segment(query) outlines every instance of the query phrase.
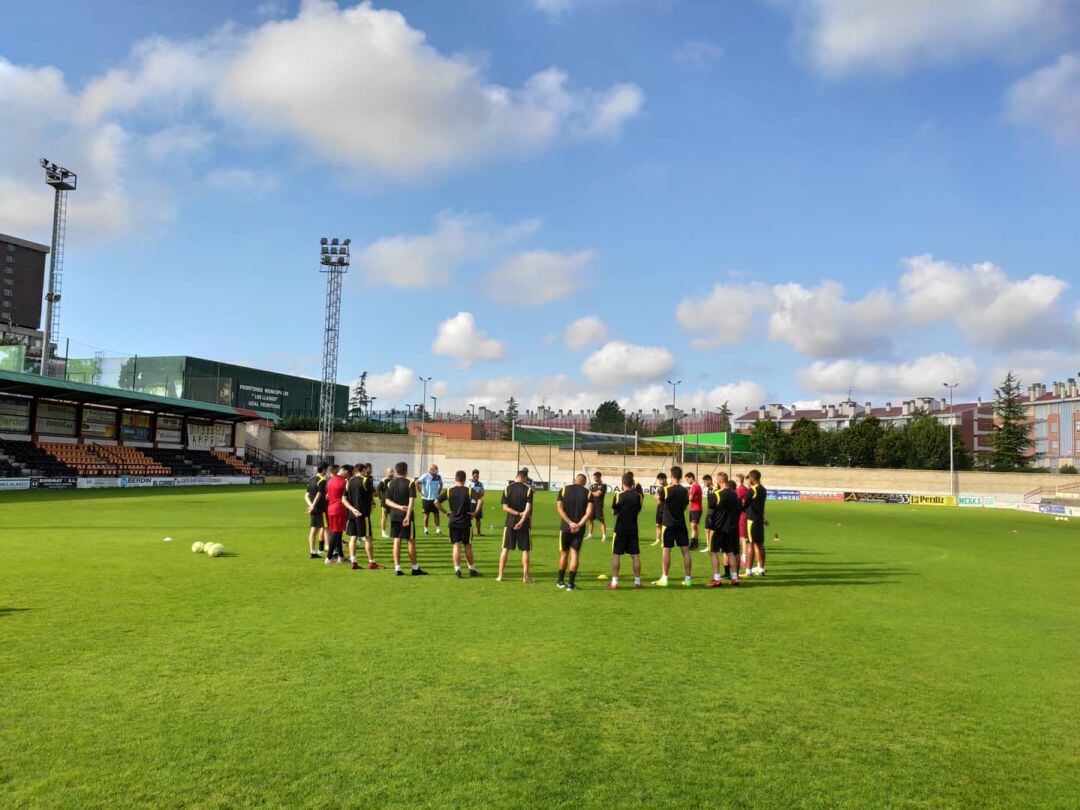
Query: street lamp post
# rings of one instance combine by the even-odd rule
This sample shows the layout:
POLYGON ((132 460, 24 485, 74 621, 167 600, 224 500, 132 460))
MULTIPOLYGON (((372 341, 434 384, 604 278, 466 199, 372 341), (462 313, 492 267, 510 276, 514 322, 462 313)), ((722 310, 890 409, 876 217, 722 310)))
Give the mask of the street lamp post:
POLYGON ((678 463, 676 452, 676 432, 675 428, 677 423, 676 392, 677 385, 681 384, 682 380, 673 381, 669 379, 668 384, 672 386, 672 412, 671 417, 672 441, 672 461, 673 465, 678 463))
POLYGON ((423 393, 421 402, 419 406, 421 411, 420 448, 420 469, 423 470, 425 459, 425 440, 426 418, 426 403, 427 399, 426 390, 428 382, 433 378, 429 376, 427 377, 418 377, 423 386, 423 393))
POLYGON ((949 421, 949 454, 950 476, 950 494, 955 497, 957 495, 956 488, 954 451, 954 422, 955 418, 954 407, 954 391, 958 387, 959 383, 943 383, 944 387, 949 389, 950 404, 949 421))

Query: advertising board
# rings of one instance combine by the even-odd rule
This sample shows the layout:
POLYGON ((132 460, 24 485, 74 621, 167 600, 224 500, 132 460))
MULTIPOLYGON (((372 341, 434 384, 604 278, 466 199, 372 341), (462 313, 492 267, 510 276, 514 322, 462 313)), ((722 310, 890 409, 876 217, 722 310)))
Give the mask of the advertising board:
POLYGON ((843 502, 845 499, 845 493, 841 492, 831 492, 819 490, 800 490, 800 501, 825 502, 843 502))
POLYGON ((770 500, 781 501, 800 501, 800 491, 791 489, 773 489, 768 491, 768 496, 770 500))
POLYGON ((961 495, 957 497, 957 505, 961 507, 972 507, 995 508, 997 504, 997 498, 993 495, 961 495))
POLYGON ((116 439, 116 412, 111 410, 88 407, 84 407, 82 415, 82 435, 87 438, 116 439))
POLYGON ((77 478, 64 476, 66 477, 32 477, 30 480, 30 489, 71 489, 77 486, 77 478))
POLYGON ((30 433, 30 401, 12 397, 0 396, 0 431, 16 433, 30 433))
POLYGON ((910 495, 899 493, 861 492, 853 491, 855 492, 844 492, 844 502, 853 502, 887 504, 905 504, 910 503, 910 495))
POLYGON ((955 496, 939 495, 926 495, 912 494, 910 497, 910 503, 914 505, 937 506, 957 506, 957 499, 955 496))
POLYGON ((75 437, 76 433, 76 406, 56 403, 39 402, 37 406, 37 412, 35 424, 35 432, 47 436, 75 437))
POLYGON ((21 490, 26 490, 30 488, 31 478, 0 478, 0 491, 21 490))

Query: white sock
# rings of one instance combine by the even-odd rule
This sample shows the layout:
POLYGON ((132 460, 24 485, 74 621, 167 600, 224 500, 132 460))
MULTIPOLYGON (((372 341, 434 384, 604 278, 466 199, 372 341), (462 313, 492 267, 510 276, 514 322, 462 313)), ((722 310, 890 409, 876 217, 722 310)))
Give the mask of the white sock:
POLYGON ((415 570, 419 570, 419 565, 417 564, 412 564, 412 570, 417 571, 415 570))
POLYGON ((461 566, 460 565, 456 565, 455 564, 454 569, 456 572, 460 572, 461 568, 461 566))
POLYGON ((690 582, 691 580, 691 576, 687 575, 685 576, 684 577, 684 582, 690 582))
POLYGON ((400 565, 396 564, 395 567, 395 571, 399 572, 402 570, 400 565))
POLYGON ((613 586, 617 586, 618 582, 618 577, 611 577, 611 583, 613 586))
POLYGON ((474 564, 473 563, 469 563, 468 566, 471 571, 475 571, 476 569, 474 564))
POLYGON ((356 561, 356 557, 353 555, 350 556, 350 561, 351 563, 355 563, 356 561))
POLYGON ((635 576, 634 579, 634 584, 636 585, 640 585, 641 583, 641 577, 635 576))
POLYGON ((716 581, 720 581, 722 578, 721 574, 717 573, 713 573, 713 580, 716 581))
POLYGON ((668 581, 668 577, 666 575, 662 575, 659 581, 662 582, 666 582, 668 581))

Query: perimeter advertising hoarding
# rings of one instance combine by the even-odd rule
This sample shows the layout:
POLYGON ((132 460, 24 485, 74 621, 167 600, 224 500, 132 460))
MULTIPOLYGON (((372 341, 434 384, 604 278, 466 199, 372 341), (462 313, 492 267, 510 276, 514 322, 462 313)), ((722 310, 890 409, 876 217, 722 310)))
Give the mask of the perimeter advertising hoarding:
POLYGON ((823 502, 843 502, 845 499, 845 492, 832 492, 816 490, 800 490, 800 501, 823 502))
POLYGON ((920 495, 914 494, 910 496, 910 503, 914 505, 945 506, 957 506, 957 499, 955 496, 937 495, 920 495))
POLYGON ((182 444, 183 440, 182 429, 182 418, 160 415, 157 418, 155 440, 160 443, 178 444, 182 444))
POLYGON ((77 478, 73 477, 32 477, 30 480, 30 489, 68 489, 77 487, 77 478))
POLYGON ((784 489, 774 489, 768 491, 768 498, 777 501, 800 501, 800 490, 784 489))
POLYGON ((997 505, 997 498, 993 495, 960 495, 957 499, 957 505, 961 507, 976 507, 995 508, 997 505))
POLYGON ((124 412, 121 416, 121 438, 128 441, 150 442, 151 438, 151 415, 146 413, 124 412))
POLYGON ((30 487, 31 478, 0 478, 0 491, 9 490, 28 490, 30 487))
POLYGON ((910 495, 899 493, 863 492, 844 492, 844 502, 880 503, 878 504, 905 504, 910 503, 910 495))

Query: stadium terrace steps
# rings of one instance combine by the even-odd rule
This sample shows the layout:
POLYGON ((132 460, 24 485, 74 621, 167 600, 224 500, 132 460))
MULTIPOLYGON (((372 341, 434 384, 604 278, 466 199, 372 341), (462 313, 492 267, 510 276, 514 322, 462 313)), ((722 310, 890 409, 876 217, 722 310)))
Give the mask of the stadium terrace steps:
POLYGON ((76 475, 76 470, 56 458, 32 442, 0 439, 0 452, 6 461, 6 469, 0 469, 4 477, 24 477, 37 475, 47 477, 76 475))
POLYGON ((262 474, 261 468, 225 451, 183 450, 132 447, 121 445, 77 444, 0 439, 0 478, 52 477, 189 476, 237 476, 262 474))

